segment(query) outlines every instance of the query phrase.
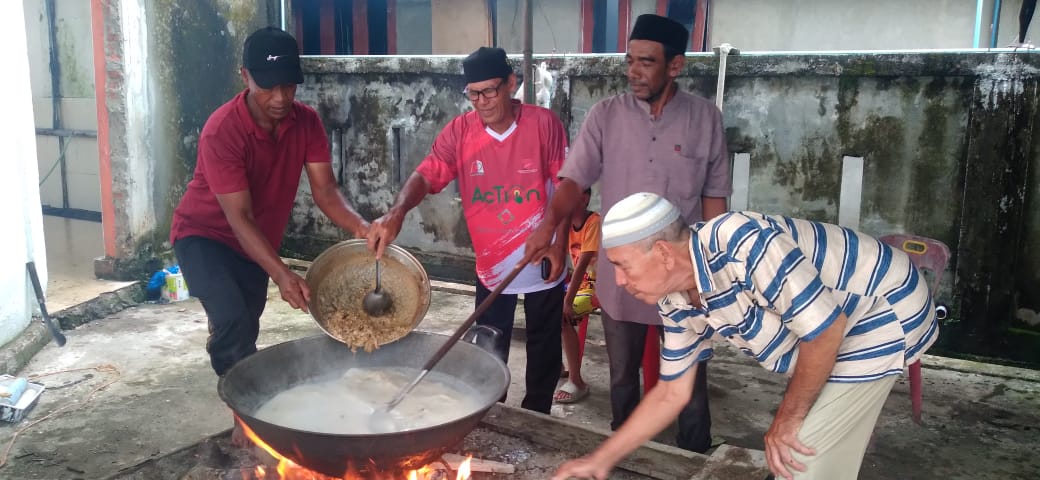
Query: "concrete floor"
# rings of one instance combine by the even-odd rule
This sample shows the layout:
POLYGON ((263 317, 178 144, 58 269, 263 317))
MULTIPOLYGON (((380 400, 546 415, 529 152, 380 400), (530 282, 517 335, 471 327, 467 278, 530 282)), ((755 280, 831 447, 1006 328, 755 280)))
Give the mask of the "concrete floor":
MULTIPOLYGON (((200 441, 231 426, 230 412, 219 400, 204 348, 207 333, 205 315, 196 300, 163 305, 139 305, 66 332, 69 343, 62 349, 50 343, 18 373, 35 377, 48 388, 38 404, 20 424, 0 426, 0 478, 23 479, 104 478, 124 468, 200 441)), ((911 423, 907 383, 899 381, 887 403, 860 473, 862 479, 1040 479, 1040 458, 1034 450, 1040 439, 1040 372, 929 357, 925 359, 924 426, 911 423)), ((762 450, 762 436, 778 403, 786 380, 762 369, 733 349, 721 347, 711 365, 709 380, 714 435, 733 445, 762 450)), ((553 416, 602 428, 609 424, 608 384, 601 330, 593 320, 583 371, 593 394, 579 405, 553 406, 553 416)), ((320 333, 310 317, 287 307, 273 287, 262 323, 260 347, 320 333)), ((448 333, 473 310, 473 297, 438 289, 420 330, 448 333)), ((507 403, 515 406, 522 397, 524 360, 523 345, 514 341, 510 362, 513 378, 507 403)), ((64 243, 70 247, 86 244, 71 234, 64 243)), ((62 271, 51 249, 51 272, 62 271)), ((59 302, 61 287, 51 290, 50 302, 59 302)), ((91 274, 68 283, 90 284, 91 274)), ((668 444, 673 435, 665 433, 658 438, 668 444)), ((83 264, 68 270, 83 275, 83 264)))
POLYGON ((48 311, 55 312, 88 301, 102 293, 116 290, 130 284, 130 282, 117 282, 97 279, 94 275, 94 258, 104 256, 104 250, 101 223, 46 215, 43 217, 48 273, 48 282, 46 294, 48 311))

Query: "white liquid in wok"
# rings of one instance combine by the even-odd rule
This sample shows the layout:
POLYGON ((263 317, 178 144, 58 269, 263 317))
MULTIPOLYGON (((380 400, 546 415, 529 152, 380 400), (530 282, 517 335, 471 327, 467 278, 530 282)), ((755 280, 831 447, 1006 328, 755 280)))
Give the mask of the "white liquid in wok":
MULTIPOLYGON (((418 374, 418 370, 361 368, 351 368, 342 377, 329 381, 303 384, 279 393, 259 408, 255 414, 256 418, 276 425, 307 431, 337 434, 360 434, 377 433, 370 430, 369 420, 374 410, 384 405, 418 374)), ((472 388, 432 371, 389 413, 398 431, 417 429, 446 423, 473 413, 481 407, 472 388)))

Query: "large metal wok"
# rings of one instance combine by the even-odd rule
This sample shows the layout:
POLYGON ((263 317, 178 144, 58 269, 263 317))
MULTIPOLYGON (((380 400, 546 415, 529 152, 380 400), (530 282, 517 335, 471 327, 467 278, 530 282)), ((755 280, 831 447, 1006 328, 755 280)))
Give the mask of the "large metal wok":
POLYGON ((477 424, 495 402, 503 396, 509 384, 509 370, 498 357, 473 344, 460 342, 450 350, 434 371, 446 374, 470 386, 477 392, 479 410, 457 420, 427 428, 383 434, 344 435, 302 431, 265 422, 253 416, 260 406, 275 395, 300 384, 337 378, 351 367, 409 367, 418 369, 446 340, 447 336, 416 331, 393 343, 385 345, 370 353, 352 352, 334 339, 321 335, 290 341, 261 350, 236 364, 220 381, 218 391, 221 398, 258 437, 285 457, 308 469, 337 478, 348 472, 394 472, 415 469, 437 460, 448 449, 458 444, 477 424))

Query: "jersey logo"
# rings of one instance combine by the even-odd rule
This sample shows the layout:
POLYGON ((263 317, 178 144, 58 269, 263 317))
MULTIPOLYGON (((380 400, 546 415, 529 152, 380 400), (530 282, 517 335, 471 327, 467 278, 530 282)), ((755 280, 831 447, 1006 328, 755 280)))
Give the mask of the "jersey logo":
POLYGON ((521 169, 518 169, 518 173, 522 174, 537 173, 538 171, 537 164, 533 161, 529 159, 525 159, 522 163, 521 169))
POLYGON ((475 187, 470 201, 473 203, 503 204, 512 202, 518 204, 533 201, 541 201, 541 192, 537 189, 531 189, 524 191, 520 186, 514 186, 508 189, 500 185, 496 185, 482 191, 479 186, 475 187))
POLYGON ((505 209, 497 215, 498 218, 503 225, 507 225, 513 221, 515 217, 508 209, 505 209))
POLYGON ((485 174, 484 166, 481 160, 475 160, 471 165, 470 176, 481 176, 485 174))

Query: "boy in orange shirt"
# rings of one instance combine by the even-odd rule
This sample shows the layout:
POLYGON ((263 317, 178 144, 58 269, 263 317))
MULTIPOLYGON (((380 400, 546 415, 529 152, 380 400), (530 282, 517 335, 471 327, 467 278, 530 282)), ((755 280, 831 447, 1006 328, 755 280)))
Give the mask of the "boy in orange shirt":
POLYGON ((563 304, 562 343, 567 365, 567 381, 555 392, 554 399, 557 403, 565 404, 578 402, 588 395, 589 388, 582 378, 580 371, 587 331, 589 314, 600 305, 594 294, 595 278, 595 268, 587 268, 595 263, 600 243, 600 214, 588 210, 592 190, 586 188, 578 206, 571 217, 571 229, 568 243, 573 267, 563 304))

